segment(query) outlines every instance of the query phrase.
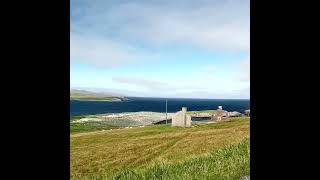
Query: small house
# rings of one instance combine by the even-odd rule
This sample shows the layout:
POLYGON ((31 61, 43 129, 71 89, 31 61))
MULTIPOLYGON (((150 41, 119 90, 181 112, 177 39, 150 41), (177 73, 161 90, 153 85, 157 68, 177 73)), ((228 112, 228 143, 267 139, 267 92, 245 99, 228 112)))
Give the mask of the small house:
POLYGON ((219 106, 217 110, 212 113, 211 120, 216 121, 220 121, 228 117, 229 117, 228 112, 223 110, 222 107, 223 106, 219 106))

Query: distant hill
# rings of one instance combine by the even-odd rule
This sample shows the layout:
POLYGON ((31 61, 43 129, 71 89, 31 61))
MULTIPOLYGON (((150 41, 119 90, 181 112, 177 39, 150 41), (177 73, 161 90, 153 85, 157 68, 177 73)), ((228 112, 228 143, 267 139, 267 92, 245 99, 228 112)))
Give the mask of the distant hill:
POLYGON ((70 92, 70 100, 74 100, 91 101, 124 101, 129 99, 127 97, 116 94, 106 93, 100 93, 83 90, 71 89, 70 92))

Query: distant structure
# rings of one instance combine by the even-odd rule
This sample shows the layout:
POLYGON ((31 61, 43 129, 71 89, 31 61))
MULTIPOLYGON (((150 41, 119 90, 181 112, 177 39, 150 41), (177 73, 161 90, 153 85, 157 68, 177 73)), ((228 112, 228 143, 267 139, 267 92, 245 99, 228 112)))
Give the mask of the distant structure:
POLYGON ((228 112, 228 117, 240 117, 244 115, 236 111, 232 111, 234 112, 228 112))
POLYGON ((191 127, 191 121, 192 123, 191 116, 189 115, 187 115, 187 109, 186 107, 182 107, 182 110, 178 112, 172 116, 172 126, 187 127, 191 127))
POLYGON ((211 120, 216 121, 220 121, 228 117, 229 117, 228 112, 223 110, 222 107, 223 106, 218 106, 218 109, 212 113, 211 120))
POLYGON ((245 109, 245 114, 246 116, 250 116, 250 109, 246 110, 245 109))

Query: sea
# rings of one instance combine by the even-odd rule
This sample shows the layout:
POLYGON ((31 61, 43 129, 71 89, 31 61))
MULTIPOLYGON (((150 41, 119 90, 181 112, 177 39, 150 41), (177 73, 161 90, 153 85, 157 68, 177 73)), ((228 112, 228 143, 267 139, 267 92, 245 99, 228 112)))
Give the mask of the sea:
POLYGON ((182 107, 187 107, 187 110, 190 111, 207 110, 218 109, 218 106, 222 106, 223 109, 229 111, 237 111, 243 113, 245 110, 250 109, 250 100, 246 99, 239 100, 231 99, 197 99, 175 98, 156 98, 134 97, 127 97, 130 99, 127 101, 117 102, 95 101, 84 101, 70 100, 70 115, 88 115, 108 113, 136 112, 143 111, 162 112, 166 112, 166 99, 167 101, 167 112, 175 112, 180 111, 182 107))

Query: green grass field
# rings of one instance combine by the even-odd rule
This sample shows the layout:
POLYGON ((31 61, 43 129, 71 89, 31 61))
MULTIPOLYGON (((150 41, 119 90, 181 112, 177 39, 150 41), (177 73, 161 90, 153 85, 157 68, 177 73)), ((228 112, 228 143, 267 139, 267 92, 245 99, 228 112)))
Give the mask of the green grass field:
POLYGON ((72 115, 74 116, 70 115, 70 122, 81 119, 82 118, 88 117, 85 115, 72 115))
POLYGON ((119 126, 108 123, 102 122, 89 122, 73 123, 71 122, 78 120, 82 118, 96 118, 99 116, 97 115, 80 115, 76 116, 70 116, 70 133, 73 134, 87 132, 97 131, 114 129, 122 127, 123 126, 119 126))
POLYGON ((87 132, 97 131, 115 129, 120 127, 116 126, 101 122, 84 122, 82 123, 71 123, 70 126, 70 132, 71 134, 87 132))
POLYGON ((187 111, 187 112, 188 115, 192 115, 202 113, 212 113, 216 111, 217 110, 202 110, 200 111, 187 111))
POLYGON ((209 124, 197 124, 192 128, 186 128, 172 127, 168 125, 152 125, 141 128, 137 127, 130 129, 114 129, 112 130, 78 133, 71 134, 70 141, 70 165, 71 179, 177 179, 178 176, 184 179, 236 179, 249 174, 249 138, 250 118, 232 118, 232 121, 209 124))
POLYGON ((212 179, 217 180, 234 179, 238 180, 242 177, 249 175, 250 171, 250 156, 249 139, 244 139, 241 143, 234 145, 229 146, 207 154, 203 155, 196 156, 183 162, 174 164, 157 164, 151 167, 131 169, 126 169, 118 173, 109 179, 120 179, 127 180, 125 179, 136 180, 163 179, 168 179, 172 180, 181 179, 212 179))

